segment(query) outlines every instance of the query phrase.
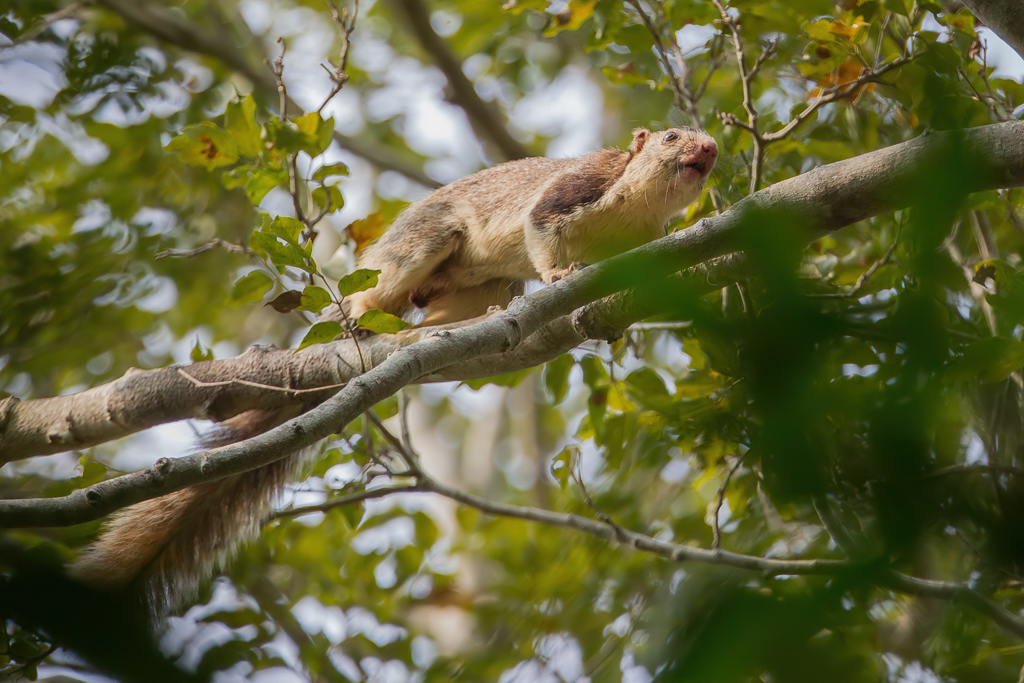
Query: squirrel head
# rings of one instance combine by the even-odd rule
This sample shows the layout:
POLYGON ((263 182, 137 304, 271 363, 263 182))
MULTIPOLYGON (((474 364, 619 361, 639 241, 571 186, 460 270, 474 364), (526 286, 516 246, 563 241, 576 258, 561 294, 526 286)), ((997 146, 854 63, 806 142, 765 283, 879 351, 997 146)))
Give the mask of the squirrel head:
POLYGON ((678 127, 655 132, 645 128, 635 128, 628 150, 628 159, 622 180, 634 192, 645 197, 644 201, 657 201, 665 206, 661 208, 667 216, 680 211, 699 197, 713 168, 718 155, 718 146, 714 139, 704 131, 689 127, 678 127), (648 199, 656 197, 661 200, 648 199))

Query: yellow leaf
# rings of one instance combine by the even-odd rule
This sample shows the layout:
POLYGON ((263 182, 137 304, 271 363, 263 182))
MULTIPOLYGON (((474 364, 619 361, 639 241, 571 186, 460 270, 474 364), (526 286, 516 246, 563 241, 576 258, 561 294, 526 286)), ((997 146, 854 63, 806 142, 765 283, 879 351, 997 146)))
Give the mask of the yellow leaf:
POLYGON ((345 228, 345 233, 355 244, 355 253, 358 254, 367 246, 376 239, 383 233, 385 228, 383 218, 380 213, 374 213, 363 219, 356 220, 345 228))
POLYGON ((597 0, 571 0, 566 8, 553 16, 548 28, 544 31, 544 35, 548 37, 556 35, 563 30, 576 31, 592 14, 597 0))
POLYGON ((862 28, 866 27, 867 23, 863 21, 855 21, 852 25, 848 25, 840 21, 834 21, 829 24, 828 29, 829 33, 849 42, 858 42, 854 40, 860 32, 862 28))

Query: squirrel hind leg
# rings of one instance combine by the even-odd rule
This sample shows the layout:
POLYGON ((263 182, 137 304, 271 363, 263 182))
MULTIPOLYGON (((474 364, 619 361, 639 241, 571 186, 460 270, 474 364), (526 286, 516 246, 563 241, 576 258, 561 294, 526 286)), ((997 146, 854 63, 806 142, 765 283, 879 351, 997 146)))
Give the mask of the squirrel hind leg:
POLYGON ((376 308, 400 317, 411 309, 410 298, 461 245, 461 231, 452 227, 431 232, 429 239, 419 240, 411 250, 408 245, 391 240, 379 242, 370 247, 358 263, 358 267, 379 270, 378 284, 371 289, 355 293, 347 297, 350 315, 357 318, 368 310, 376 308))
POLYGON ((424 319, 415 326, 419 328, 458 322, 488 314, 490 308, 497 306, 505 309, 514 297, 522 295, 524 291, 524 282, 517 280, 502 278, 497 278, 469 288, 459 289, 430 300, 424 311, 424 319))

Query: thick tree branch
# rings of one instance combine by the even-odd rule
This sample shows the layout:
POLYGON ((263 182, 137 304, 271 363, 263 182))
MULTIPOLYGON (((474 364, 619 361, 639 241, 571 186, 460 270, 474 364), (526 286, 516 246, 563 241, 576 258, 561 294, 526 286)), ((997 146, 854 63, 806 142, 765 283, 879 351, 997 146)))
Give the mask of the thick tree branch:
POLYGON ((390 4, 404 17, 406 25, 415 37, 423 50, 445 75, 450 89, 449 100, 464 110, 473 128, 482 139, 494 145, 507 160, 531 156, 528 150, 510 134, 494 103, 484 101, 478 94, 472 81, 465 75, 461 62, 453 53, 446 42, 431 26, 429 11, 421 0, 392 0, 390 4))
MULTIPOLYGON (((155 467, 97 484, 63 498, 0 502, 0 523, 3 527, 68 525, 97 518, 121 507, 202 482, 255 469, 337 432, 362 413, 411 382, 463 362, 515 351, 526 339, 552 321, 637 282, 637 273, 643 273, 648 284, 682 269, 743 247, 746 230, 783 230, 807 240, 874 215, 929 199, 923 186, 921 168, 947 170, 964 192, 1024 185, 1024 122, 1011 122, 962 131, 930 134, 898 145, 819 168, 760 191, 719 216, 583 270, 533 294, 513 301, 508 310, 463 327, 438 331, 435 336, 400 349, 365 374, 349 382, 340 392, 300 417, 255 438, 188 457, 158 463, 155 467)), ((27 403, 8 407, 6 425, 0 416, 0 429, 9 429, 27 403)))

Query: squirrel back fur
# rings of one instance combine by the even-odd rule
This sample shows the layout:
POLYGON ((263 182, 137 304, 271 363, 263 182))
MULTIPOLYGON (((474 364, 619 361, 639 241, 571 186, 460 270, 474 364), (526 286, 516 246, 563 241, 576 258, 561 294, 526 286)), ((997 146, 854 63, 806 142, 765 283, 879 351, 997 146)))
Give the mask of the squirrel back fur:
POLYGON ((364 250, 357 266, 380 271, 377 287, 347 296, 347 318, 354 319, 373 307, 401 317, 423 308, 422 326, 454 322, 482 315, 492 306, 504 306, 519 293, 525 280, 540 279, 549 285, 579 267, 646 243, 663 235, 666 221, 699 198, 718 155, 717 143, 705 132, 690 128, 675 128, 655 133, 643 128, 635 130, 628 150, 604 149, 571 159, 529 158, 508 162, 473 174, 441 188, 404 210, 379 240, 364 250))

